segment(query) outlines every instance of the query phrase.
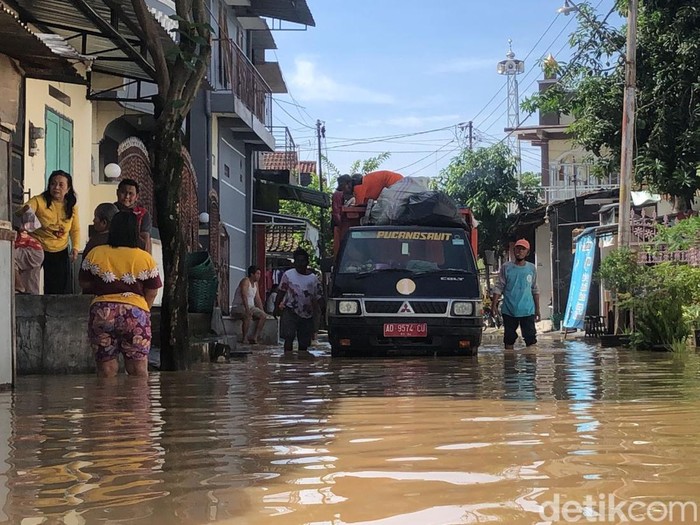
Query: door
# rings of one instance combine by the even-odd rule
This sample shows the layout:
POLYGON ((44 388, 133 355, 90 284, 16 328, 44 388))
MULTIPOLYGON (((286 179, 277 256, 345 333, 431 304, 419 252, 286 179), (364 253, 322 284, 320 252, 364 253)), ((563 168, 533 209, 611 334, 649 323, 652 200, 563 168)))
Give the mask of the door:
POLYGON ((46 113, 45 143, 46 159, 46 164, 45 175, 47 182, 51 173, 56 170, 62 170, 72 175, 73 124, 72 122, 47 108, 46 113))

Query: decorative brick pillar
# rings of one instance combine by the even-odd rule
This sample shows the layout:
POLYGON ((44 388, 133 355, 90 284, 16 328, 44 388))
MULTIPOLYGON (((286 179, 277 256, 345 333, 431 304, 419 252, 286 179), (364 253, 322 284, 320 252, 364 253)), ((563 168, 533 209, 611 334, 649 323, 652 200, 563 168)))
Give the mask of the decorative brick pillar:
POLYGON ((198 237, 199 221, 199 215, 197 197, 197 186, 196 173, 188 150, 183 145, 182 149, 183 165, 182 181, 180 192, 180 208, 182 225, 189 252, 200 250, 198 237))

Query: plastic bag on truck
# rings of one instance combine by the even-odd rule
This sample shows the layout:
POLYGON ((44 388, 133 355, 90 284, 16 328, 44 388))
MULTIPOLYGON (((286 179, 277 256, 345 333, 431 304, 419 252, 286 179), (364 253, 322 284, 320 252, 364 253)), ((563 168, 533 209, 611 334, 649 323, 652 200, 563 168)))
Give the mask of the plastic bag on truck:
POLYGON ((403 209, 403 213, 399 218, 397 224, 409 224, 427 226, 438 226, 442 227, 455 226, 463 228, 467 226, 466 222, 458 206, 453 199, 443 192, 435 191, 424 191, 424 192, 410 196, 407 204, 403 209))
POLYGON ((383 189, 377 200, 373 205, 370 211, 370 222, 374 224, 381 225, 404 224, 397 222, 398 218, 404 213, 403 210, 408 204, 409 196, 422 193, 426 191, 427 187, 422 179, 407 177, 388 187, 383 189))

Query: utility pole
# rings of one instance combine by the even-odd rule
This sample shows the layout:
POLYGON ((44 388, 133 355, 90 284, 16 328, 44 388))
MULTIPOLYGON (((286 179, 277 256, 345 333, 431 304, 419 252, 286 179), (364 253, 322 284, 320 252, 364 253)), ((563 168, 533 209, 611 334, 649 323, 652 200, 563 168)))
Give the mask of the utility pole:
POLYGON ((473 149, 473 122, 469 120, 468 125, 468 130, 469 150, 472 151, 473 149))
POLYGON ((633 162, 634 151, 635 117, 636 69, 636 44, 638 0, 628 0, 628 7, 625 66, 625 83, 623 107, 621 157, 619 197, 618 238, 618 247, 626 247, 630 246, 631 226, 631 196, 630 192, 632 183, 634 167, 633 162))
MULTIPOLYGON (((319 118, 316 123, 317 133, 318 161, 318 166, 317 170, 319 178, 319 189, 322 194, 324 191, 323 172, 322 165, 322 138, 325 138, 325 127, 319 118)), ((325 228, 325 216, 324 207, 319 207, 319 223, 320 227, 319 242, 320 258, 323 259, 326 254, 324 234, 325 228)))

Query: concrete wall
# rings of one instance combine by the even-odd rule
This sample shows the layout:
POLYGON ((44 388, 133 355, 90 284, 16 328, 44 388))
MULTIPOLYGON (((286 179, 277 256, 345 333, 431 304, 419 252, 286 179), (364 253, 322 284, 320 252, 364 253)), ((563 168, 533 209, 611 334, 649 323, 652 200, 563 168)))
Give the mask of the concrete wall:
POLYGON ((535 262, 538 274, 537 278, 538 286, 540 293, 540 299, 539 303, 541 316, 543 320, 549 319, 552 313, 550 306, 552 303, 552 277, 551 234, 549 225, 545 223, 539 226, 535 231, 535 262))
POLYGON ((15 353, 13 323, 13 301, 14 297, 13 282, 13 253, 12 244, 13 232, 0 226, 0 387, 14 384, 14 357, 15 353))
POLYGON ((45 296, 17 295, 16 300, 17 366, 18 374, 40 374, 82 373, 95 371, 95 367, 87 336, 88 312, 92 296, 83 295, 73 296, 45 296))
POLYGON ((219 140, 218 147, 218 174, 220 194, 220 207, 221 221, 224 225, 230 237, 230 251, 229 256, 231 291, 230 303, 235 289, 233 283, 237 283, 245 276, 246 268, 250 265, 251 255, 251 236, 250 225, 251 219, 249 202, 251 198, 250 182, 252 177, 247 167, 246 150, 245 144, 234 139, 232 132, 225 128, 219 128, 218 133, 219 140), (228 168, 228 176, 225 174, 228 168))

